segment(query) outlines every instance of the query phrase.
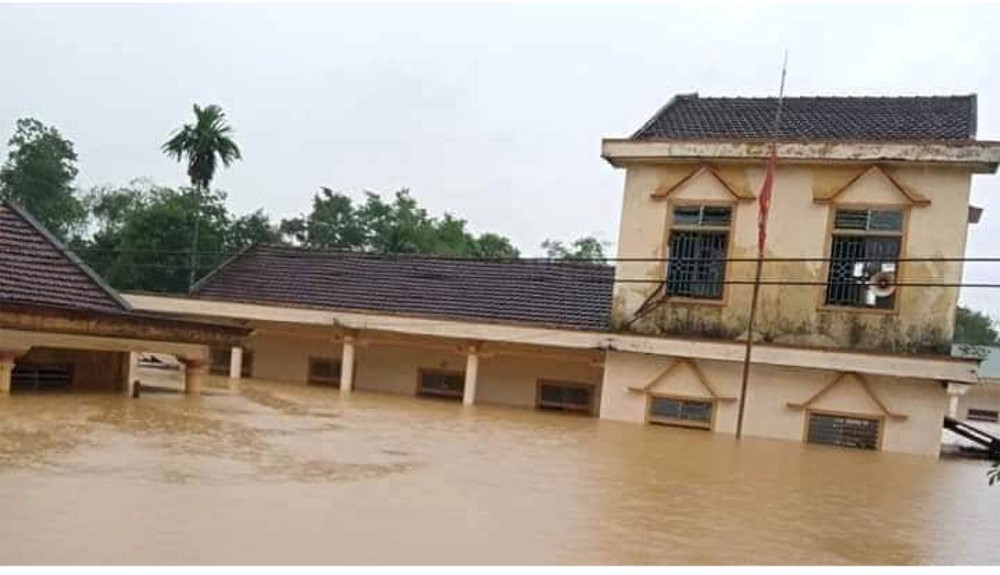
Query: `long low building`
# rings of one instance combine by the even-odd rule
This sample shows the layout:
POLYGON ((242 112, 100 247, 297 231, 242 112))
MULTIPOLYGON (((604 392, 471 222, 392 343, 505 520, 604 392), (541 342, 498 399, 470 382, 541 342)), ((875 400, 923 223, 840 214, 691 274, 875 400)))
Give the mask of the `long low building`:
MULTIPOLYGON (((132 293, 125 296, 135 308, 193 318, 222 318, 241 321, 252 330, 243 347, 213 350, 213 371, 231 376, 330 386, 346 394, 354 389, 520 406, 573 410, 608 419, 701 428, 723 433, 735 432, 743 343, 614 333, 608 328, 614 270, 604 265, 539 261, 489 262, 409 256, 377 256, 279 246, 257 246, 241 253, 202 280, 187 297, 132 293)), ((816 424, 809 426, 811 414, 853 414, 876 429, 837 442, 847 445, 930 455, 937 454, 949 382, 975 382, 975 360, 816 349, 762 344, 754 347, 752 376, 747 399, 745 435, 783 439, 824 441, 816 424)))
POLYGON ((186 366, 184 388, 188 394, 198 394, 208 374, 209 349, 241 342, 249 331, 242 327, 179 318, 135 309, 29 214, 13 204, 3 202, 0 206, 0 394, 48 390, 109 391, 131 394, 136 377, 134 359, 139 352, 158 352, 177 356, 186 366))

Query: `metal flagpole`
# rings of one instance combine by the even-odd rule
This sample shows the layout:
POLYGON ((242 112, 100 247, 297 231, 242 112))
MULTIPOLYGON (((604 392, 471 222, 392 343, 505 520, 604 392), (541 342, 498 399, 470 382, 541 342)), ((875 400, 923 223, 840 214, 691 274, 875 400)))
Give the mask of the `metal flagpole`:
MULTIPOLYGON (((743 426, 753 341, 753 332, 758 304, 764 254, 763 243, 759 242, 752 293, 750 312, 748 323, 745 353, 742 369, 741 391, 739 398, 738 413, 736 431, 736 440, 741 439, 743 426)), ((772 130, 772 139, 771 158, 769 158, 769 172, 771 168, 770 164, 774 159, 783 102, 786 71, 787 65, 787 52, 786 50, 782 67, 778 103, 772 130)), ((765 174, 765 181, 769 176, 765 174)), ((763 225, 767 226, 765 220, 763 225)))

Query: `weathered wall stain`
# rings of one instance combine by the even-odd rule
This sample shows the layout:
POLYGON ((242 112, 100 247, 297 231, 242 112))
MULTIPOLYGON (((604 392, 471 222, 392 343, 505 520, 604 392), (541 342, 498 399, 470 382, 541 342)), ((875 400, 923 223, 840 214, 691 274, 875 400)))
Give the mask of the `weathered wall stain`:
MULTIPOLYGON (((821 201, 870 167, 861 163, 837 166, 783 166, 779 170, 770 220, 767 258, 828 258, 831 213, 842 203, 846 206, 870 205, 877 208, 905 210, 907 221, 903 250, 904 257, 947 258, 963 257, 970 175, 966 170, 923 166, 891 169, 893 178, 931 200, 929 204, 916 206, 881 177, 860 177, 831 204, 821 201)), ((811 283, 816 285, 764 285, 761 289, 754 341, 814 347, 858 349, 902 353, 949 354, 958 291, 956 287, 902 286, 897 291, 894 311, 826 307, 824 303, 827 264, 821 261, 785 261, 765 263, 762 279, 811 283)), ((616 285, 612 311, 614 328, 643 334, 738 340, 745 340, 752 289, 751 285, 727 284, 723 300, 701 303, 655 296, 658 305, 638 319, 634 314, 666 277, 664 262, 618 262, 618 278, 648 278, 652 283, 621 283, 616 285)), ((695 178, 680 186, 666 201, 649 198, 652 189, 673 182, 693 168, 692 164, 632 165, 628 167, 618 257, 665 257, 673 204, 720 200, 718 185, 709 178, 695 178)), ((757 202, 734 202, 729 258, 753 258, 756 254, 757 202)), ((904 262, 899 266, 898 282, 952 284, 961 281, 962 265, 957 262, 904 262)), ((716 167, 729 184, 756 190, 764 173, 761 164, 725 164, 716 167)), ((748 281, 753 279, 754 263, 730 261, 725 272, 727 280, 748 281)))

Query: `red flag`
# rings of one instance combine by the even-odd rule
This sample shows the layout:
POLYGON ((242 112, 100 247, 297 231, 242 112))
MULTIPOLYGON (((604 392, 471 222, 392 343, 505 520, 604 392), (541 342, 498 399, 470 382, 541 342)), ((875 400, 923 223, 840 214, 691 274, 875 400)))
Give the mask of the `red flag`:
POLYGON ((776 150, 776 145, 772 143, 770 147, 770 154, 764 180, 758 198, 758 257, 763 257, 767 233, 767 221, 775 176, 777 159, 776 150))

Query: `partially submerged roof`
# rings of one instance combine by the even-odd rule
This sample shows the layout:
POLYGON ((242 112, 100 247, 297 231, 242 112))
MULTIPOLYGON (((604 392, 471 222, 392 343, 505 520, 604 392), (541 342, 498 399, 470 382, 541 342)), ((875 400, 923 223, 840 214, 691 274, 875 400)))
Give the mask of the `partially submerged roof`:
POLYGON ((117 323, 113 335, 121 334, 121 326, 158 327, 172 329, 179 339, 205 341, 215 338, 235 338, 244 336, 250 331, 247 327, 175 318, 167 315, 134 311, 118 292, 108 285, 86 264, 25 210, 9 202, 2 202, 0 206, 0 311, 5 311, 4 328, 19 329, 26 328, 15 315, 19 313, 50 315, 76 320, 84 320, 96 331, 107 330, 106 326, 98 326, 94 320, 110 319, 117 323))
POLYGON ((852 97, 790 97, 783 100, 780 125, 777 134, 772 133, 778 101, 775 97, 756 98, 740 97, 736 98, 700 97, 696 94, 675 96, 632 136, 633 140, 692 139, 728 139, 768 140, 776 136, 780 140, 919 141, 935 140, 946 141, 974 140, 976 133, 976 96, 852 97))
POLYGON ((607 329, 609 322, 614 269, 604 265, 528 260, 493 261, 402 255, 392 256, 264 245, 251 248, 232 259, 196 285, 190 296, 198 298, 368 313, 407 315, 478 321, 521 323, 580 329, 607 329))
POLYGON ((979 377, 982 381, 994 383, 1000 383, 1000 347, 982 345, 960 344, 953 344, 952 349, 952 355, 962 357, 973 357, 981 360, 977 372, 979 377))
POLYGON ((0 303, 16 303, 67 309, 88 310, 103 312, 125 312, 131 307, 109 286, 83 262, 23 209, 4 201, 0 208, 0 303))

